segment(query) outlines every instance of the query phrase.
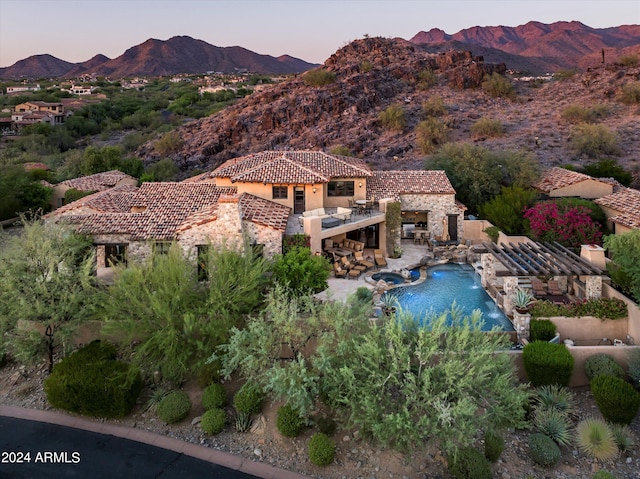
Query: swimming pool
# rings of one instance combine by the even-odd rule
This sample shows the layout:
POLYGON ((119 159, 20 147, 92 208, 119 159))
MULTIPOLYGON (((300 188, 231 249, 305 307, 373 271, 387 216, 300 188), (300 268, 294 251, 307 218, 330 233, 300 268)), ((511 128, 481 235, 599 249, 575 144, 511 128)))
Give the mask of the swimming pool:
POLYGON ((504 331, 515 331, 510 321, 481 286, 479 276, 471 265, 446 263, 428 268, 426 274, 426 279, 422 284, 398 287, 384 293, 396 295, 402 308, 412 313, 416 318, 421 319, 430 311, 440 313, 450 309, 454 301, 463 310, 463 314, 470 315, 475 308, 481 310, 484 322, 483 330, 491 330, 495 325, 504 331))
MULTIPOLYGON (((381 280, 387 282, 391 282, 395 284, 400 284, 405 283, 405 278, 400 273, 388 272, 380 272, 372 274, 371 278, 376 281, 381 280)), ((410 275, 408 279, 412 282, 420 278, 420 273, 419 268, 416 268, 409 270, 410 275)))

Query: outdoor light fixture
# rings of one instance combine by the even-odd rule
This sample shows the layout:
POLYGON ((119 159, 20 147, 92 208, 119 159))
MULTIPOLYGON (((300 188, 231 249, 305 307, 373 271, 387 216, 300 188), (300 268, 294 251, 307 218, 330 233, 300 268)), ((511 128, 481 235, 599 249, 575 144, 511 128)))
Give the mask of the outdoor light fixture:
POLYGON ((363 186, 363 182, 359 182, 359 187, 362 188, 363 186))
POLYGON ((313 195, 314 194, 316 193, 317 189, 314 185, 312 188, 313 195))

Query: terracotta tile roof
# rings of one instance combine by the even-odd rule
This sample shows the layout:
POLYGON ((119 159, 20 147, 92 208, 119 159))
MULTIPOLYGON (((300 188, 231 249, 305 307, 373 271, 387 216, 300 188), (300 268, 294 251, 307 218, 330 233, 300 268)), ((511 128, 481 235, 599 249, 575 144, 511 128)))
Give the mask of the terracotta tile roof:
POLYGON ((450 182, 445 172, 441 170, 405 170, 403 171, 377 171, 373 172, 373 176, 367 180, 367 198, 375 197, 377 199, 389 198, 398 199, 401 194, 449 194, 454 195, 455 191, 450 182))
POLYGON ((291 212, 291 208, 247 193, 244 193, 240 198, 239 204, 241 212, 242 219, 265 226, 271 227, 280 231, 285 232, 288 219, 291 212))
POLYGON ((98 173, 93 175, 67 180, 59 183, 81 191, 103 191, 116 185, 120 180, 127 179, 136 180, 133 177, 117 170, 112 170, 106 172, 98 173))
POLYGON ((104 191, 99 191, 58 208, 53 214, 58 215, 67 214, 71 214, 76 210, 84 208, 90 208, 99 212, 128 212, 131 208, 131 202, 135 192, 137 192, 138 187, 132 185, 122 184, 104 191))
POLYGON ((543 173, 542 178, 537 182, 531 185, 536 189, 545 193, 549 193, 555 190, 569 186, 589 180, 601 181, 601 180, 582 173, 577 172, 558 167, 553 167, 543 173))
POLYGON ((211 177, 229 177, 232 181, 259 182, 290 184, 305 184, 324 183, 333 178, 349 178, 370 177, 372 173, 364 161, 356 158, 333 155, 318 151, 267 151, 227 161, 211 173, 211 177))
POLYGON ((630 188, 626 188, 614 193, 595 200, 598 205, 612 209, 620 214, 610 217, 609 220, 630 228, 640 228, 640 191, 630 188))

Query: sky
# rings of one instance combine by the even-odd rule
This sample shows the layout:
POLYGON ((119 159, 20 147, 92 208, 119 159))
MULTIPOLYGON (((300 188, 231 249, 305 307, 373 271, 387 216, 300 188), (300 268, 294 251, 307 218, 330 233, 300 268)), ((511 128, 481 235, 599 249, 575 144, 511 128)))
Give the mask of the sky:
POLYGON ((110 58, 117 58, 127 49, 151 38, 166 40, 174 36, 186 35, 220 47, 240 46, 257 53, 275 56, 286 54, 314 63, 322 63, 337 50, 351 41, 365 36, 400 37, 408 40, 420 31, 439 28, 450 34, 475 26, 518 26, 533 20, 545 23, 576 20, 596 29, 629 24, 640 24, 640 0, 321 0, 15 0, 0 0, 0 67, 5 67, 32 55, 49 54, 63 60, 76 63, 88 60, 97 54, 103 54, 110 58))

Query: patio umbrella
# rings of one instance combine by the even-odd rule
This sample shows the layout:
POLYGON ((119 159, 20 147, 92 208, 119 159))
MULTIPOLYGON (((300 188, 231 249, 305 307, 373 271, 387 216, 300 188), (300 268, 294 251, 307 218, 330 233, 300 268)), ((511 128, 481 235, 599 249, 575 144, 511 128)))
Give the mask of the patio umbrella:
POLYGON ((443 226, 442 237, 442 241, 447 241, 449 240, 448 223, 448 217, 445 215, 443 218, 443 226))

